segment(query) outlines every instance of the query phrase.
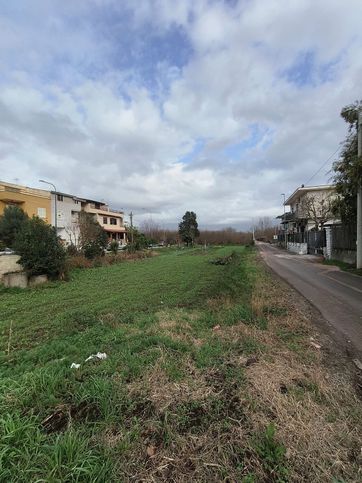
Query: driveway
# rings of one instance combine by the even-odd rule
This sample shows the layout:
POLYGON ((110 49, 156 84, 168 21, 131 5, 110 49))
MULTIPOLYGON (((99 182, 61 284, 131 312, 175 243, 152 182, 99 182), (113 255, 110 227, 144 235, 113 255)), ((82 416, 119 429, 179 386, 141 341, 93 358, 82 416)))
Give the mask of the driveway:
POLYGON ((318 258, 310 255, 295 255, 265 243, 257 242, 257 246, 264 260, 269 267, 298 291, 318 309, 333 329, 332 331, 339 340, 344 340, 348 347, 353 346, 354 350, 358 352, 358 356, 362 357, 362 277, 344 272, 337 267, 320 264, 318 258))

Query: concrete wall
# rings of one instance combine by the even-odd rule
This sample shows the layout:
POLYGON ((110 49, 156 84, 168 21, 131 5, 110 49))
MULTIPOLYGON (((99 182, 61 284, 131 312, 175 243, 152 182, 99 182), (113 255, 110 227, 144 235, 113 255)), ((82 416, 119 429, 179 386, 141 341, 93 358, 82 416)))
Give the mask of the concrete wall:
POLYGON ((47 275, 41 275, 29 277, 26 272, 20 271, 22 272, 8 273, 4 274, 2 281, 5 287, 13 287, 22 288, 33 287, 44 283, 48 281, 47 275))
POLYGON ((356 251, 354 250, 348 250, 332 249, 331 254, 331 259, 340 261, 351 264, 356 264, 356 251))
POLYGON ((0 281, 2 280, 5 273, 12 272, 20 272, 22 271, 22 267, 16 262, 21 258, 17 255, 0 255, 0 281))
POLYGON ((307 243, 292 243, 288 242, 287 245, 288 252, 289 251, 302 255, 307 254, 308 252, 307 243))

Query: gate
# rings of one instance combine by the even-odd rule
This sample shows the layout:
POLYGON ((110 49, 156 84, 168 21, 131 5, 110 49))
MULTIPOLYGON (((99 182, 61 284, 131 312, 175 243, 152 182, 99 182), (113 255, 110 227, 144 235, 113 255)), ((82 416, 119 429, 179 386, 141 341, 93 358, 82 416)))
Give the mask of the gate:
POLYGON ((323 248, 326 247, 326 233, 325 229, 320 230, 322 231, 309 231, 305 234, 307 234, 307 240, 308 254, 322 254, 323 256, 323 248))

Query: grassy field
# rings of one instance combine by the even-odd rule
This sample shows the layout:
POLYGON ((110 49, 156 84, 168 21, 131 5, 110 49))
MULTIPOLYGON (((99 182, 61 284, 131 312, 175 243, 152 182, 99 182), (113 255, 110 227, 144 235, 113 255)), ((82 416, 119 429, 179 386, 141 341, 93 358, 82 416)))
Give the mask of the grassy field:
POLYGON ((0 416, 0 481, 13 482, 212 481, 241 481, 245 483, 264 481, 360 481, 362 414, 360 404, 347 374, 335 366, 332 371, 325 363, 323 353, 310 345, 310 337, 318 337, 311 325, 306 309, 293 299, 291 291, 273 280, 257 259, 256 252, 249 247, 165 251, 152 258, 92 269, 72 271, 70 280, 23 291, 0 288, 0 341, 1 345, 0 416), (107 359, 84 362, 88 355, 105 351, 107 359), (71 369, 72 362, 81 364, 80 369, 71 369))

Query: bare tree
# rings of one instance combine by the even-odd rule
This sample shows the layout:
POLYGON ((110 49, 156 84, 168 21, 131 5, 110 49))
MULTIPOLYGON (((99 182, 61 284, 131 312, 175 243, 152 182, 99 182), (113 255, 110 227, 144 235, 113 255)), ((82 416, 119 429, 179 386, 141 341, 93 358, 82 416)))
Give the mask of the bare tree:
POLYGON ((69 238, 70 244, 75 246, 76 248, 80 248, 80 228, 78 219, 72 221, 67 225, 64 228, 69 238))
POLYGON ((155 241, 158 242, 162 241, 162 237, 164 230, 161 229, 160 225, 151 218, 148 218, 150 219, 145 220, 141 223, 140 230, 142 233, 146 235, 146 237, 155 241))
POLYGON ((331 195, 320 197, 313 195, 309 195, 304 198, 301 204, 301 211, 304 217, 313 221, 316 231, 323 228, 324 224, 333 216, 333 206, 332 199, 331 195))
POLYGON ((263 239, 270 241, 271 241, 275 232, 275 222, 272 218, 268 216, 263 216, 265 217, 260 217, 258 221, 254 226, 255 237, 258 239, 258 238, 263 239))

